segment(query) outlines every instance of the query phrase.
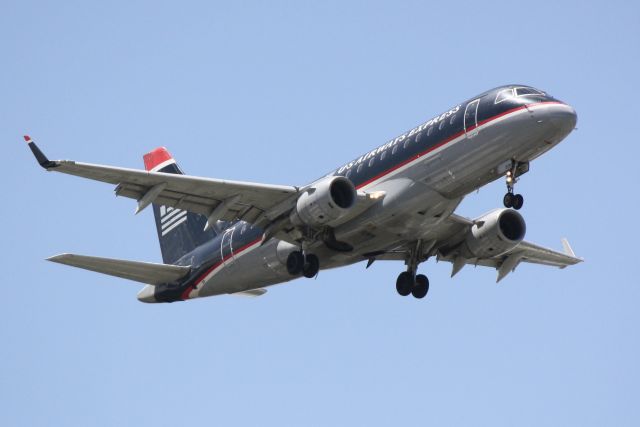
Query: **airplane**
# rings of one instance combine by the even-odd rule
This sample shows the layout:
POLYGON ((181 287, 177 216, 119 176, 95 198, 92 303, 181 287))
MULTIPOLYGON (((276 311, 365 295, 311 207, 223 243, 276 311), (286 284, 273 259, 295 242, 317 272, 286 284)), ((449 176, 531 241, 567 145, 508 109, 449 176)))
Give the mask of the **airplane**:
POLYGON ((164 263, 141 262, 63 253, 47 260, 143 283, 137 299, 146 303, 173 302, 224 294, 259 296, 266 292, 266 287, 302 277, 314 278, 320 271, 366 261, 367 269, 377 260, 404 261, 405 268, 396 279, 396 290, 401 296, 425 297, 430 289, 427 275, 417 273, 418 265, 431 258, 452 263, 451 278, 467 265, 495 267, 498 283, 523 262, 564 268, 581 262, 564 238, 563 253, 525 241, 526 223, 520 212, 525 199, 514 191, 519 178, 529 171, 530 162, 560 143, 575 127, 578 119, 574 108, 540 90, 524 85, 506 85, 485 92, 445 111, 302 187, 222 180, 186 175, 163 146, 144 155, 145 171, 65 160, 49 160, 29 136, 24 137, 38 163, 45 169, 116 185, 114 194, 137 200, 136 214, 152 205, 164 263), (504 176, 507 188, 502 207, 471 220, 453 213, 466 195, 504 176))

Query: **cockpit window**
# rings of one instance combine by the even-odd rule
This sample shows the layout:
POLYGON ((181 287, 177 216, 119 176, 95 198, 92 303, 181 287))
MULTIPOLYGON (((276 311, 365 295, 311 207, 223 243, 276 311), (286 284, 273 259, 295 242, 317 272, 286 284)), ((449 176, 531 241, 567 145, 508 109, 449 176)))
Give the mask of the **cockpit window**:
POLYGON ((511 87, 510 89, 506 89, 502 90, 498 93, 496 97, 495 104, 505 101, 514 97, 514 91, 511 87))
POLYGON ((532 96, 530 95, 538 96, 542 96, 546 95, 542 92, 536 89, 529 87, 517 87, 516 90, 517 96, 523 96, 527 95, 532 96))
POLYGON ((535 96, 547 96, 544 92, 538 90, 530 87, 518 87, 514 88, 504 89, 498 92, 495 102, 497 104, 504 101, 517 97, 528 96, 528 97, 535 96))

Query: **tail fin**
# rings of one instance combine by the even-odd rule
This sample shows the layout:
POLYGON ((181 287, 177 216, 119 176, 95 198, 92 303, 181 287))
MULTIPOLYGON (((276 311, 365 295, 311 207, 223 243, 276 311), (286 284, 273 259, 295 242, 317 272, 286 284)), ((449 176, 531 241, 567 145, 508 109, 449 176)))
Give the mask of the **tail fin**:
MULTIPOLYGON (((214 238, 216 234, 212 229, 204 230, 207 219, 203 216, 176 208, 153 204, 153 210, 164 264, 173 264, 180 258, 204 243, 214 238)), ((145 168, 147 171, 180 174, 184 174, 165 147, 160 147, 144 155, 145 168)))

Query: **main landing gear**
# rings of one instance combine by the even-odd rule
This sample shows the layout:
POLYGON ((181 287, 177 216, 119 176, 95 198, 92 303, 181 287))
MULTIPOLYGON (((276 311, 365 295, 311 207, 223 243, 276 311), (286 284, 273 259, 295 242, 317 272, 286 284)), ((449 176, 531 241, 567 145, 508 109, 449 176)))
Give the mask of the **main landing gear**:
MULTIPOLYGON (((507 171, 506 176, 506 180, 507 192, 503 199, 504 206, 507 208, 512 208, 516 210, 521 209, 524 203, 524 197, 520 194, 514 194, 514 187, 517 180, 518 173, 518 169, 521 165, 517 162, 513 160, 511 169, 507 171)), ((527 169, 528 171, 528 164, 527 169)))
POLYGON ((417 275, 413 275, 409 270, 400 274, 397 279, 396 284, 396 291, 402 296, 407 296, 411 294, 418 299, 424 298, 427 294, 429 289, 429 281, 427 277, 421 274, 417 275))
POLYGON ((418 240, 413 248, 409 253, 406 261, 407 271, 400 273, 396 281, 396 291, 402 296, 407 296, 411 294, 418 299, 422 299, 427 295, 429 288, 429 281, 426 275, 416 274, 419 263, 425 260, 424 254, 429 252, 435 242, 425 244, 422 240, 418 240))
POLYGON ((305 254, 301 251, 295 251, 288 254, 286 265, 288 273, 293 276, 302 275, 307 278, 313 278, 319 273, 319 260, 317 256, 313 254, 305 254))

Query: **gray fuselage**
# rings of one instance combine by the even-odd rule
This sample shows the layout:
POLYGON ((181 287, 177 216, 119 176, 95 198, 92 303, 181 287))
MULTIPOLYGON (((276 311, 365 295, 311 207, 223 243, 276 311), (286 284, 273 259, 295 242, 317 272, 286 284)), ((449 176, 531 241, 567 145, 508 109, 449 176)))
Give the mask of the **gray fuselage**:
MULTIPOLYGON (((367 259, 365 254, 390 250, 409 241, 420 239, 438 240, 439 224, 452 214, 465 195, 503 176, 514 162, 530 162, 559 143, 574 129, 577 118, 573 107, 526 86, 512 85, 493 89, 456 106, 332 172, 328 176, 342 175, 351 180, 359 192, 383 192, 385 196, 376 203, 336 227, 335 233, 337 240, 349 242, 355 249, 350 252, 335 252, 320 242, 305 243, 303 249, 317 254, 323 269, 343 266, 367 259)), ((230 225, 214 239, 186 256, 178 264, 194 266, 194 272, 185 282, 155 289, 154 301, 168 301, 232 293, 265 287, 294 279, 285 268, 287 255, 300 247, 274 238, 262 244, 263 231, 240 221, 230 225)))

